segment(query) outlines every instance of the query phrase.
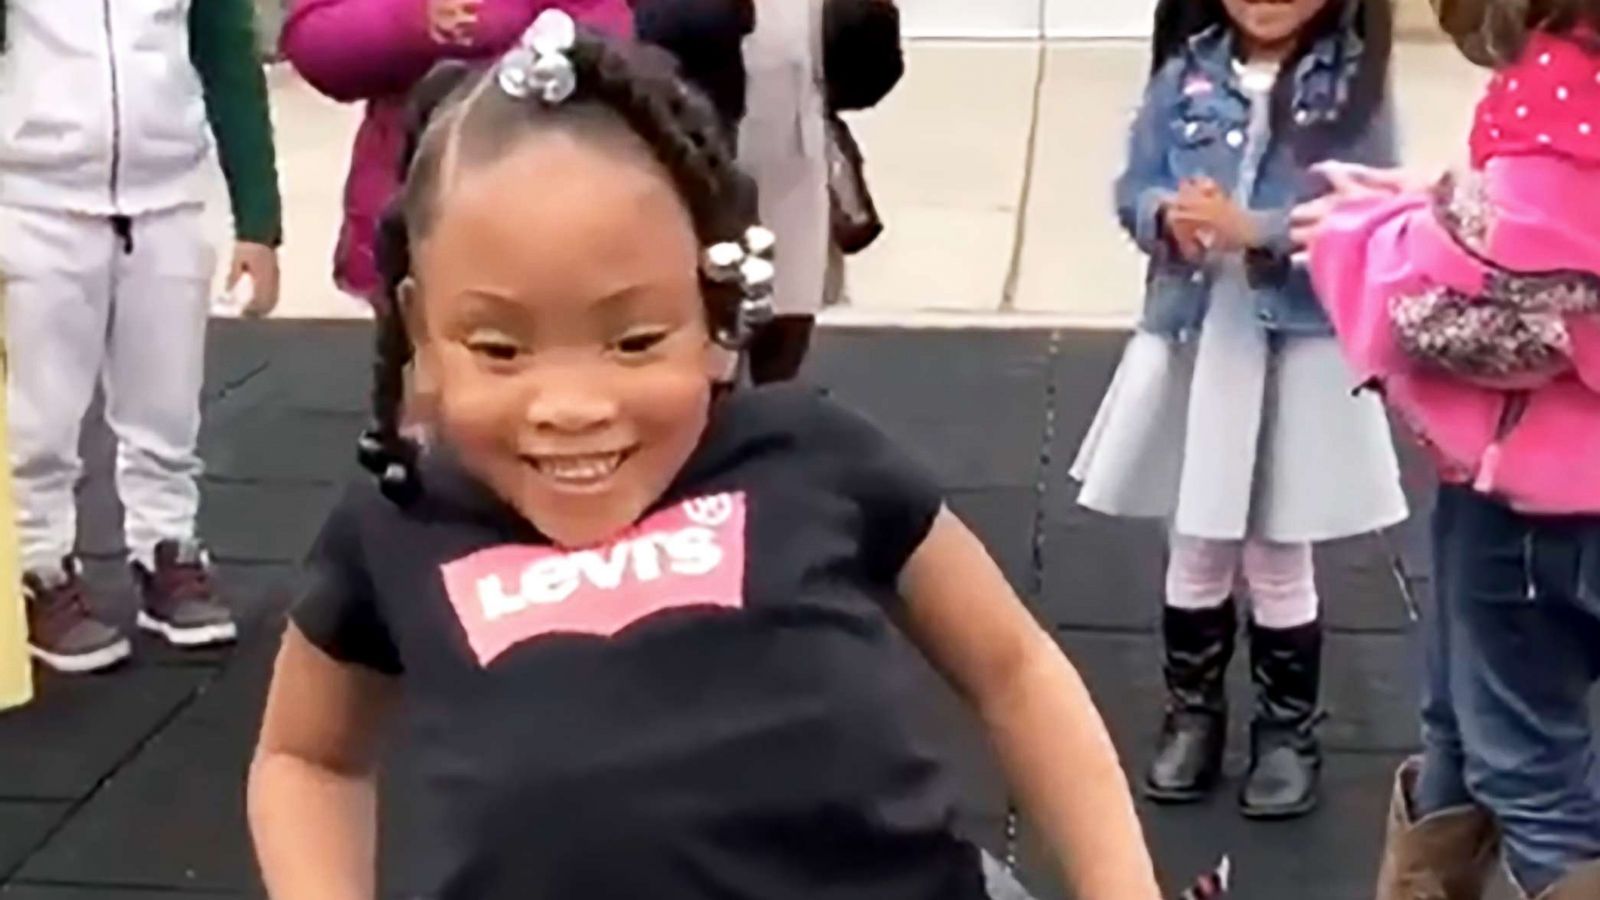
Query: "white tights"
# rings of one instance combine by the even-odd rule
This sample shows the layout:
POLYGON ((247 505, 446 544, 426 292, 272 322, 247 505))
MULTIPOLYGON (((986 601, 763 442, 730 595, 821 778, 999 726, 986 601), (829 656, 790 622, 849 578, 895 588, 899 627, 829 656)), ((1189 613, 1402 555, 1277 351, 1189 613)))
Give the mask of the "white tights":
POLYGON ((1242 581, 1248 590, 1253 620, 1262 628, 1284 630, 1309 624, 1319 617, 1319 600, 1315 583, 1311 544, 1282 544, 1258 540, 1224 541, 1195 538, 1175 533, 1171 537, 1171 555, 1167 577, 1167 605, 1188 610, 1212 609, 1225 604, 1242 581))

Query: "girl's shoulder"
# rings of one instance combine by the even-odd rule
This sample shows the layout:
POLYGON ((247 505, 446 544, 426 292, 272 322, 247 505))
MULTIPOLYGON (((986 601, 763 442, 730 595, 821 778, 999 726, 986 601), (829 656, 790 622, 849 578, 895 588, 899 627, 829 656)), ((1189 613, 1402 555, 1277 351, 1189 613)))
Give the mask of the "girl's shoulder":
POLYGON ((716 417, 713 431, 708 440, 743 443, 749 440, 770 441, 777 438, 793 450, 806 456, 833 455, 840 451, 889 439, 880 428, 866 417, 833 397, 828 390, 799 381, 737 390, 728 395, 716 417))
POLYGON ((893 492, 939 495, 938 484, 921 461, 871 418, 814 386, 795 383, 736 391, 724 400, 695 464, 706 470, 722 470, 746 461, 767 458, 798 478, 806 478, 815 489, 841 493, 870 504, 885 488, 893 492))

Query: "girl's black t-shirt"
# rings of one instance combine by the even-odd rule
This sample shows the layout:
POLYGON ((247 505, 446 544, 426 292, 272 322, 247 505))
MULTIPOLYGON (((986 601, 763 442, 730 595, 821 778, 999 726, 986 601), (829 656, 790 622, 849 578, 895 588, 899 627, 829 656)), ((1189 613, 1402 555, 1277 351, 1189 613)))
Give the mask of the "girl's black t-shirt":
POLYGON ((430 895, 445 900, 552 898, 814 900, 975 900, 985 895, 977 851, 953 835, 954 800, 935 755, 912 736, 904 657, 892 648, 897 576, 943 507, 936 483, 871 425, 806 388, 788 386, 734 393, 719 403, 704 441, 673 488, 636 526, 610 544, 572 552, 554 548, 525 521, 443 460, 424 465, 424 499, 402 511, 365 484, 354 487, 330 517, 309 559, 310 589, 292 615, 301 632, 334 658, 403 678, 410 757, 420 777, 415 805, 430 895))

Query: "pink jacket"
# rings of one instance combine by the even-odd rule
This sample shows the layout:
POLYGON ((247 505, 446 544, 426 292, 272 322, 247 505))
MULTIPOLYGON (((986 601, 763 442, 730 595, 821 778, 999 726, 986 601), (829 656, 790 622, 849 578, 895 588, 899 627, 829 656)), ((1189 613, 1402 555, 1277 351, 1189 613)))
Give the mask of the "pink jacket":
POLYGON ((1570 339, 1569 366, 1522 394, 1465 380, 1417 363, 1400 348, 1390 313, 1392 300, 1446 287, 1472 297, 1489 295, 1491 273, 1575 273, 1579 290, 1599 293, 1600 280, 1600 228, 1593 217, 1600 206, 1600 169, 1557 154, 1505 156, 1489 159, 1482 170, 1480 218, 1470 219, 1471 241, 1450 228, 1434 197, 1420 193, 1350 202, 1332 214, 1311 246, 1312 277, 1357 376, 1379 382, 1389 403, 1435 453, 1447 481, 1473 481, 1480 490, 1500 496, 1521 512, 1536 514, 1600 513, 1600 312, 1570 314, 1563 319, 1570 339), (1518 418, 1510 404, 1519 395, 1527 401, 1518 418))
POLYGON ((399 186, 398 161, 404 145, 404 114, 408 91, 437 63, 448 58, 486 58, 505 51, 546 8, 563 8, 582 22, 615 34, 632 35, 632 16, 628 0, 484 0, 471 47, 445 47, 430 37, 427 0, 295 0, 281 36, 282 52, 306 80, 329 97, 342 102, 367 101, 366 115, 355 138, 345 196, 345 217, 335 254, 335 281, 342 290, 375 302, 380 285, 373 252, 378 219, 399 186))

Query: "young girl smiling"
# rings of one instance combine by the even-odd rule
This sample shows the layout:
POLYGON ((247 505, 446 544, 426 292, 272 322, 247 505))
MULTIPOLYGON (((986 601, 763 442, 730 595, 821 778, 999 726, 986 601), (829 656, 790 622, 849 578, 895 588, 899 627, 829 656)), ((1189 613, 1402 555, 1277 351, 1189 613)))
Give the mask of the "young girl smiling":
POLYGON ((753 198, 714 112, 650 53, 577 30, 562 13, 545 13, 519 47, 486 75, 455 68, 434 77, 459 82, 429 117, 382 245, 393 314, 381 318, 377 424, 361 448, 382 486, 355 486, 331 516, 312 555, 312 586, 294 613, 274 680, 249 792, 253 833, 271 896, 285 899, 374 897, 374 772, 383 726, 403 693, 405 733, 416 762, 426 896, 441 898, 586 897, 976 900, 987 895, 978 852, 952 833, 953 806, 933 760, 911 741, 892 642, 896 622, 972 701, 1076 896, 1089 900, 1153 900, 1159 893, 1115 753, 1082 683, 927 477, 870 425, 803 388, 719 389, 729 354, 763 319, 773 276, 771 234, 755 226, 753 198), (396 422, 404 370, 414 359, 417 379, 433 391, 434 436, 424 453, 401 437, 396 422))

